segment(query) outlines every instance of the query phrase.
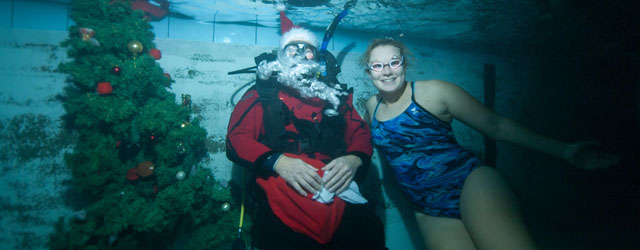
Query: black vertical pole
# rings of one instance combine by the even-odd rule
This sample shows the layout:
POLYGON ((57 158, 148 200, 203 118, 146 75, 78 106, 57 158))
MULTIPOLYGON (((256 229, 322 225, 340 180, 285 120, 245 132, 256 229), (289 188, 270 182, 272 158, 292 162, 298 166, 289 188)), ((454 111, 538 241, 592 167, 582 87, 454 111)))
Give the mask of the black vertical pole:
POLYGON ((170 10, 167 16, 167 38, 170 38, 170 30, 171 24, 170 26, 171 18, 172 14, 170 13, 173 13, 172 9, 172 5, 170 5, 170 10))
MULTIPOLYGON (((495 64, 484 64, 484 104, 489 108, 493 110, 495 101, 495 84, 496 68, 495 64)), ((497 151, 496 144, 495 140, 485 137, 484 140, 484 159, 486 165, 496 167, 496 159, 497 151)))

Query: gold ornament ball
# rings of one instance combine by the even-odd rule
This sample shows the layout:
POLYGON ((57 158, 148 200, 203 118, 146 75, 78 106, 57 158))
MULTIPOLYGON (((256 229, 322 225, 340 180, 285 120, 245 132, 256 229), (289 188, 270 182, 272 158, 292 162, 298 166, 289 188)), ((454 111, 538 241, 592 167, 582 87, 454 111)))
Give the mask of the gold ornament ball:
POLYGON ((231 207, 230 204, 225 202, 225 204, 224 202, 221 206, 222 211, 226 211, 225 212, 229 211, 231 207))
POLYGON ((143 49, 143 45, 138 41, 136 40, 130 41, 127 45, 128 50, 133 53, 136 54, 141 53, 143 49))

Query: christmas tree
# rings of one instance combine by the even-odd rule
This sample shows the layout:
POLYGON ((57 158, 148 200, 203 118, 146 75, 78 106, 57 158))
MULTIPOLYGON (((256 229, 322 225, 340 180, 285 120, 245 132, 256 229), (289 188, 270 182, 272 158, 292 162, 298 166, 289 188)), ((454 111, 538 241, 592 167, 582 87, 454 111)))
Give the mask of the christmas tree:
POLYGON ((69 74, 69 85, 60 96, 66 111, 64 118, 65 128, 77 134, 78 140, 72 152, 66 154, 64 160, 72 176, 73 189, 77 195, 77 211, 72 218, 61 218, 50 238, 49 247, 53 249, 213 249, 234 237, 238 212, 232 202, 229 189, 220 185, 209 170, 198 165, 207 153, 204 143, 206 132, 191 115, 191 96, 183 94, 181 103, 167 88, 173 82, 156 61, 162 55, 154 46, 152 28, 141 10, 132 10, 130 1, 110 0, 76 0, 71 3, 71 17, 76 24, 70 28, 70 36, 63 43, 71 60, 59 66, 60 71, 69 74))

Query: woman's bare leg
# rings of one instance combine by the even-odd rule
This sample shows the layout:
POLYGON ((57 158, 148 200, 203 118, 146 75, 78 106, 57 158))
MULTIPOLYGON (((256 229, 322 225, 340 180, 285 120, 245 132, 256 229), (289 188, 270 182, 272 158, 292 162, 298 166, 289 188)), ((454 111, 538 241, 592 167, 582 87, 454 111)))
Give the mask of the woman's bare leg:
POLYGON ((464 184, 461 195, 461 214, 462 220, 476 247, 480 250, 531 250, 538 249, 525 224, 517 199, 510 186, 506 181, 494 168, 482 166, 472 172, 467 178, 464 184))
POLYGON ((444 217, 437 217, 431 216, 418 212, 415 213, 417 222, 423 237, 424 242, 429 250, 474 250, 476 249, 464 226, 462 221, 459 219, 444 217))

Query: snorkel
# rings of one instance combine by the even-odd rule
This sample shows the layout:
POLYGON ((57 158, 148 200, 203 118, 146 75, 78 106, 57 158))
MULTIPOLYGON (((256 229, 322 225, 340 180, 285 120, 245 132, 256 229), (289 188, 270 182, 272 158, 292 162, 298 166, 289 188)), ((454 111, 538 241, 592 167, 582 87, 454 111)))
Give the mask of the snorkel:
POLYGON ((322 43, 320 47, 320 51, 327 50, 328 44, 332 37, 337 27, 339 22, 349 13, 349 8, 354 5, 356 1, 352 0, 353 1, 348 1, 345 5, 344 9, 336 16, 327 28, 324 34, 322 43))

